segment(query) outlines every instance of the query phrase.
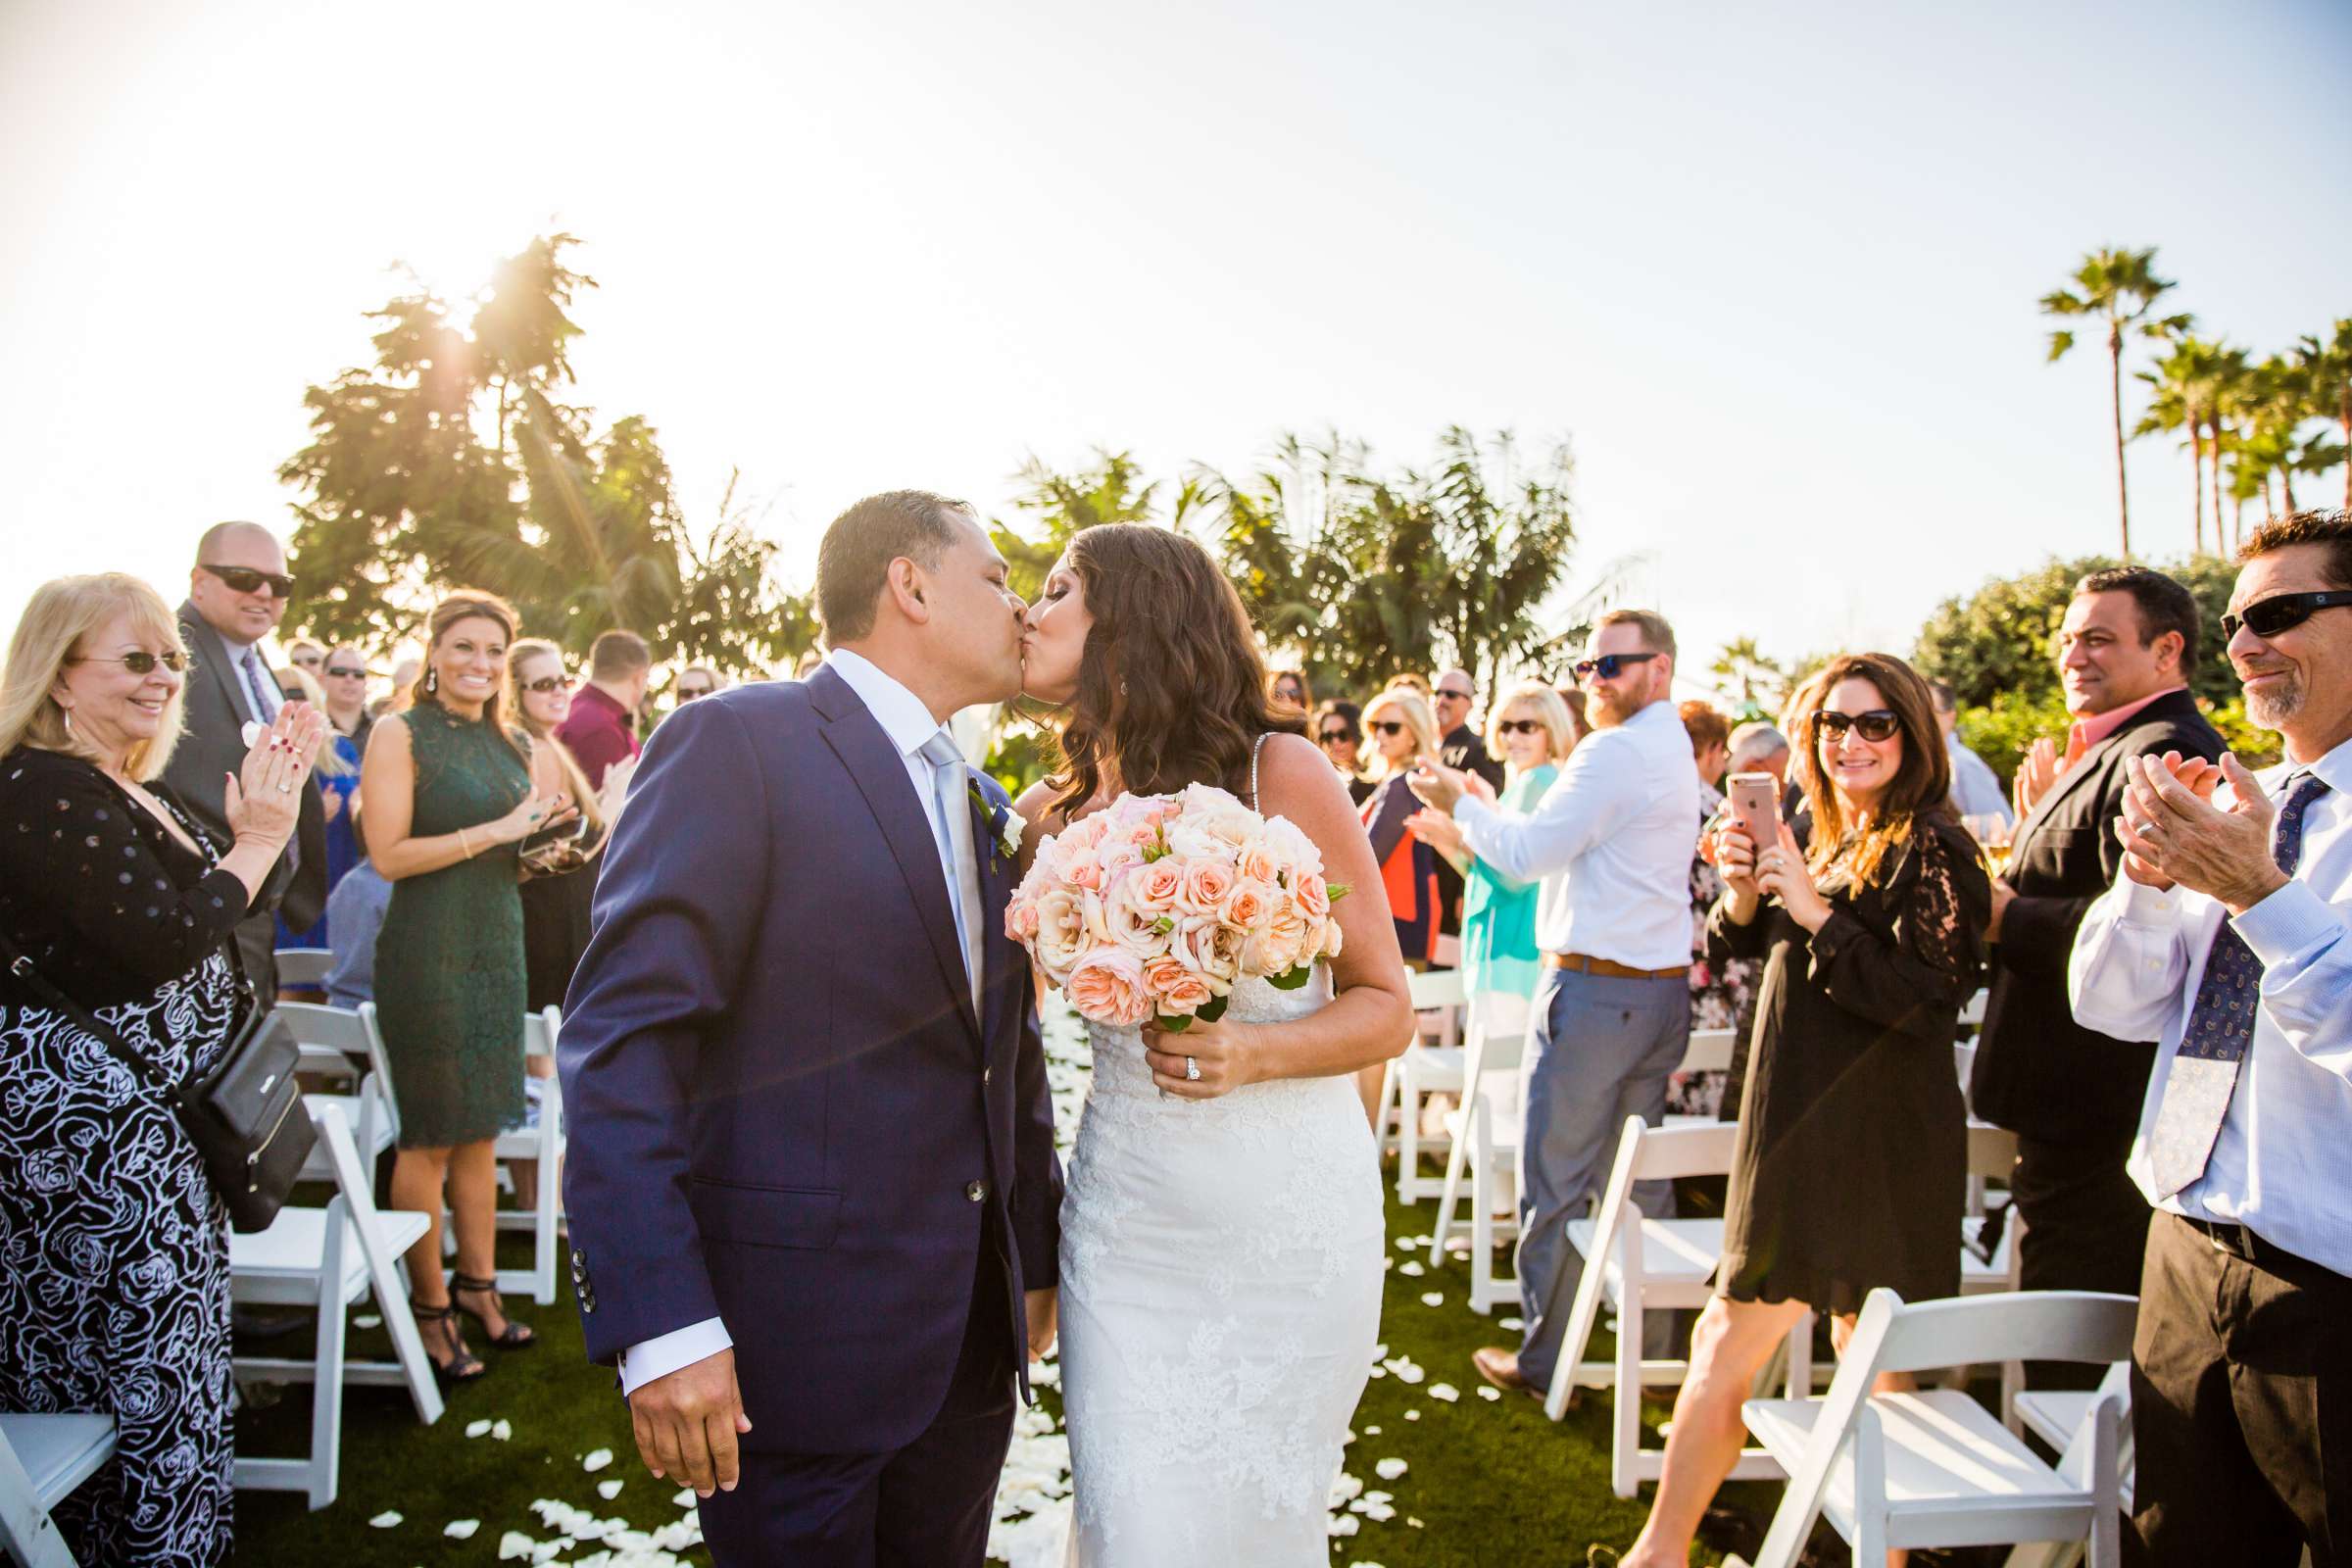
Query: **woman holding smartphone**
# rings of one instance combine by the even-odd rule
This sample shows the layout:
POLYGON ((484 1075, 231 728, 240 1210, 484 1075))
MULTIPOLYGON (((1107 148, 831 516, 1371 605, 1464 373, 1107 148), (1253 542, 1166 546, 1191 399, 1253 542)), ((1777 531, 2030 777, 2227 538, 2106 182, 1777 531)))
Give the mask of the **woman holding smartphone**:
POLYGON ((1959 1011, 1977 986, 1991 891, 1972 841, 1948 809, 1949 767, 1925 683, 1903 661, 1882 653, 1841 656, 1806 682, 1789 704, 1794 771, 1814 818, 1809 854, 1784 825, 1761 847, 1729 811, 1710 833, 1725 891, 1708 917, 1712 957, 1765 959, 1714 1297, 1699 1317, 1651 1514, 1623 1565, 1683 1565, 1699 1520, 1743 1445, 1740 1405, 1776 1347, 1810 1307, 1833 1317, 1833 1343, 1842 1349, 1867 1292, 1885 1285, 1911 1301, 1957 1294, 1965 1163, 1965 1111, 1951 1061, 1959 1011))

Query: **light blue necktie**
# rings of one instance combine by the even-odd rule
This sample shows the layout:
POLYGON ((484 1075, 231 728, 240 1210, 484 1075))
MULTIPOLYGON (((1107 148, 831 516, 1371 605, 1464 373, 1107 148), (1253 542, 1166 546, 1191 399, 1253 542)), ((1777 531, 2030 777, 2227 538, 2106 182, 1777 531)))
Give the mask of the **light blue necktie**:
POLYGON ((933 767, 932 823, 942 863, 947 894, 969 985, 972 960, 962 897, 960 870, 955 850, 951 812, 961 808, 960 787, 964 777, 964 757, 944 727, 925 742, 918 754, 933 767))

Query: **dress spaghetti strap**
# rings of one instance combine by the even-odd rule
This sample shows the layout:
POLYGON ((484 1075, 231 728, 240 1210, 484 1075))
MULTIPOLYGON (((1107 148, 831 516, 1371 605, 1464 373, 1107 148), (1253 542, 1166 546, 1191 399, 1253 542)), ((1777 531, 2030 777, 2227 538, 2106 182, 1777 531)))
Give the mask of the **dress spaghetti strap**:
POLYGON ((1250 807, 1253 811, 1260 810, 1259 802, 1258 767, 1259 755, 1264 744, 1273 732, 1262 732, 1254 743, 1250 760, 1250 807))

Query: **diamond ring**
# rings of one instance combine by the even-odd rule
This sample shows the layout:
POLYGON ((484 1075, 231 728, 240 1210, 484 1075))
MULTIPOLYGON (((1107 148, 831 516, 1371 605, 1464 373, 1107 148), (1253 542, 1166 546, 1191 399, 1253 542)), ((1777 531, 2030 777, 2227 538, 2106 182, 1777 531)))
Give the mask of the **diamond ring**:
POLYGON ((1189 1055, 1185 1059, 1185 1076, 1188 1081, 1199 1081, 1201 1077, 1200 1069, 1196 1058, 1189 1055))

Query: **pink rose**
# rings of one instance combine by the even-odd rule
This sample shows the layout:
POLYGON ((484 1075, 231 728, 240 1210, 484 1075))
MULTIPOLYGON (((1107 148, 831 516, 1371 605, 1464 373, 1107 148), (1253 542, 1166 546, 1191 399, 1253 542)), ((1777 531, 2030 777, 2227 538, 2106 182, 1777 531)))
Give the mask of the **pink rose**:
POLYGON ((1189 912, 1199 915, 1212 915, 1221 911, 1237 881, 1232 865, 1218 858, 1204 858, 1185 862, 1183 890, 1179 902, 1189 912))
POLYGON ((1331 907, 1327 881, 1321 873, 1316 871, 1299 871, 1294 879, 1293 890, 1302 911, 1312 918, 1328 915, 1331 907))
POLYGON ((1172 955, 1164 955, 1147 961, 1145 974, 1159 1012, 1173 1016, 1189 1016, 1212 1000, 1215 994, 1208 982, 1172 955))
POLYGON ((1141 905, 1166 912, 1173 908, 1184 891, 1183 868, 1173 860, 1164 858, 1136 868, 1129 873, 1129 881, 1134 885, 1134 896, 1141 905))
POLYGON ((1114 946, 1093 950, 1072 968, 1064 988, 1072 1004, 1084 1016, 1093 1021, 1119 1026, 1139 1025, 1152 1015, 1155 1006, 1146 982, 1142 961, 1132 953, 1114 946))
POLYGON ((1270 882, 1250 879, 1245 876, 1237 882, 1219 911, 1220 918, 1227 924, 1245 932, 1251 931, 1266 919, 1275 904, 1283 898, 1270 882))
POLYGON ((1004 928, 1006 937, 1017 943, 1027 944, 1039 933, 1040 921, 1035 902, 1027 898, 1015 898, 1006 907, 1004 928))
POLYGON ((1155 906, 1144 898, 1141 891, 1150 880, 1151 867, 1138 865, 1122 874, 1111 887, 1102 903, 1110 940, 1145 958, 1166 952, 1173 923, 1165 905, 1155 906))

